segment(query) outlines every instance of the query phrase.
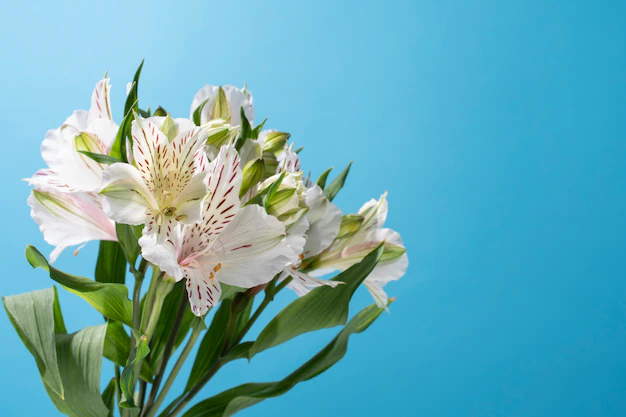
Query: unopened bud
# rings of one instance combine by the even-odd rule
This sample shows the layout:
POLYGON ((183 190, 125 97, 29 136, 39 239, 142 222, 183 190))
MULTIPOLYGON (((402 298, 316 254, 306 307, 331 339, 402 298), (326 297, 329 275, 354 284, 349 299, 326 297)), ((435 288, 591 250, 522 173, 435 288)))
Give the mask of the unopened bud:
POLYGON ((263 159, 253 159, 246 164, 243 169, 242 174, 242 182, 240 190, 240 197, 244 195, 247 191, 262 180, 265 170, 264 163, 263 159))
POLYGON ((365 217, 355 214, 351 214, 343 216, 340 228, 337 239, 344 239, 353 236, 361 227, 365 217))

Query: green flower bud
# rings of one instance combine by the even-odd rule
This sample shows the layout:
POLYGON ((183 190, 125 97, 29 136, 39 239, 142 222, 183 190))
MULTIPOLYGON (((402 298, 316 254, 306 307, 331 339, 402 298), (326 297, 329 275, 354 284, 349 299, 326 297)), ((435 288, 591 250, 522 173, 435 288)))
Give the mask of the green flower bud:
MULTIPOLYGON (((302 178, 302 171, 295 173, 290 173, 286 175, 274 196, 267 203, 267 209, 268 213, 276 217, 287 226, 289 226, 296 222, 308 209, 305 202, 305 194, 306 188, 303 183, 302 178)), ((262 188, 271 184, 278 178, 278 174, 263 181, 262 188)))
POLYGON ((168 113, 164 120, 160 130, 164 133, 170 142, 172 142, 179 132, 178 131, 178 126, 177 126, 175 121, 173 120, 169 114, 168 113))
POLYGON ((353 236, 361 227, 364 221, 364 217, 357 214, 350 214, 343 216, 342 221, 338 235, 336 239, 344 239, 353 236))
POLYGON ((274 131, 265 135, 264 142, 263 151, 268 152, 277 153, 283 150, 284 147, 290 137, 289 133, 274 131))
POLYGON ((268 152, 263 152, 263 159, 265 163, 265 171, 263 179, 266 179, 276 174, 278 167, 278 162, 276 157, 274 153, 268 152))
POLYGON ((212 104, 211 114, 213 119, 223 119, 230 123, 231 118, 230 105, 227 97, 225 92, 220 85, 217 96, 212 104))
POLYGON ((242 174, 242 182, 240 192, 240 198, 251 188, 262 180, 265 169, 264 163, 263 159, 253 159, 246 164, 243 169, 242 174))

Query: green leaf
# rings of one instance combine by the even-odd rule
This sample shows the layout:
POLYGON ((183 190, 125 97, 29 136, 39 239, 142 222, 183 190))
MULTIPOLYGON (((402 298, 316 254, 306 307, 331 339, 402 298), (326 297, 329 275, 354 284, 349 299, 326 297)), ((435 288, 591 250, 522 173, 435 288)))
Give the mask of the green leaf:
POLYGON ((138 240, 141 236, 143 225, 134 226, 122 224, 115 224, 116 232, 119 243, 126 258, 131 265, 135 265, 137 259, 141 253, 141 249, 138 243, 138 240))
POLYGON ((49 391, 62 399, 64 395, 64 389, 58 366, 55 337, 55 317, 60 314, 60 308, 55 308, 55 291, 51 288, 18 295, 1 297, 8 316, 23 343, 34 357, 43 382, 49 391))
POLYGON ((84 155, 101 164, 112 164, 116 163, 123 162, 123 161, 115 157, 111 156, 87 151, 79 150, 80 153, 84 155))
MULTIPOLYGON (((379 317, 383 310, 374 304, 360 311, 339 333, 332 341, 311 359, 281 381, 262 383, 248 383, 230 389, 198 403, 186 412, 182 417, 227 417, 268 398, 280 396, 287 392, 297 384, 311 379, 327 370, 340 360, 346 353, 350 336, 364 331, 379 317)), ((364 391, 368 388, 364 383, 364 391)))
POLYGON ((267 120, 267 118, 265 118, 262 122, 253 129, 250 135, 250 138, 254 139, 258 139, 258 137, 262 130, 267 120))
POLYGON ((25 252, 28 262, 35 268, 41 268, 49 272, 50 277, 69 291, 80 296, 88 302, 98 311, 106 317, 113 320, 119 321, 131 327, 132 327, 132 303, 128 298, 128 290, 126 286, 122 284, 106 283, 100 283, 83 277, 67 274, 49 265, 48 261, 37 249, 32 246, 28 245, 25 252))
POLYGON ((190 390, 217 361, 223 344, 231 308, 232 300, 222 300, 208 330, 205 334, 202 340, 195 359, 185 390, 186 391, 190 390))
POLYGON ((150 351, 146 335, 143 335, 135 338, 135 357, 127 364, 122 373, 120 380, 120 387, 122 395, 119 405, 124 408, 137 408, 134 403, 135 370, 135 366, 141 361, 146 358, 150 351))
POLYGON ((321 174, 317 181, 317 185, 320 186, 321 189, 324 190, 326 184, 327 178, 330 172, 332 171, 333 167, 332 167, 328 169, 321 174))
POLYGON ((333 288, 326 286, 319 287, 302 297, 298 298, 281 311, 262 331, 249 352, 249 358, 265 350, 283 343, 301 334, 321 329, 345 324, 349 313, 349 303, 355 291, 358 287, 374 268, 382 256, 384 246, 381 244, 362 260, 337 276, 332 280, 346 283, 333 288))
POLYGON ((117 382, 115 378, 112 378, 102 394, 102 400, 103 402, 109 410, 108 417, 114 417, 115 403, 115 397, 117 390, 117 382))
POLYGON ((109 412, 100 394, 100 380, 103 346, 107 324, 97 326, 87 327, 76 333, 70 335, 64 334, 56 334, 56 347, 58 362, 65 393, 64 398, 58 396, 49 390, 48 393, 59 411, 71 417, 109 417, 109 412))
POLYGON ((128 94, 125 104, 124 110, 124 114, 129 113, 133 108, 136 112, 139 110, 138 103, 138 84, 142 68, 144 64, 144 59, 141 63, 136 71, 131 88, 128 94))
POLYGON ((127 265, 123 250, 118 242, 110 241, 100 241, 99 251, 95 273, 95 278, 97 282, 108 283, 113 283, 124 284, 126 275, 127 265))
POLYGON ((67 331, 62 314, 60 304, 58 298, 58 294, 56 286, 53 286, 54 296, 53 310, 54 320, 54 333, 67 333, 67 331))
POLYGON ((201 121, 201 117, 202 111, 206 104, 208 103, 209 99, 207 99, 201 103, 196 109, 193 114, 193 119, 195 125, 200 126, 202 125, 201 121))
POLYGON ((245 205, 256 204, 263 207, 267 210, 269 202, 272 200, 279 188, 285 176, 284 170, 277 179, 277 180, 262 190, 254 197, 248 201, 245 205))
POLYGON ((110 152, 110 156, 121 160, 128 163, 126 147, 127 138, 131 137, 130 133, 133 119, 134 121, 134 114, 132 111, 128 111, 125 115, 121 123, 117 133, 116 138, 113 144, 110 152))
POLYGON ((169 114, 163 107, 159 106, 155 111, 153 115, 153 116, 164 117, 168 115, 169 114))
POLYGON ((347 176, 349 172, 352 162, 350 162, 344 170, 324 189, 324 194, 331 202, 342 188, 345 182, 347 176))
POLYGON ((251 138, 252 134, 251 126, 245 114, 243 105, 240 109, 241 123, 240 128, 240 132, 236 141, 235 142, 235 147, 238 152, 241 149, 247 139, 251 138))
MULTIPOLYGON (((120 322, 110 321, 108 325, 103 351, 103 356, 111 361, 115 364, 123 367, 127 364, 130 353, 130 338, 123 326, 120 322)), ((148 364, 144 361, 142 365, 140 376, 144 381, 151 382, 152 380, 152 374, 148 364)))

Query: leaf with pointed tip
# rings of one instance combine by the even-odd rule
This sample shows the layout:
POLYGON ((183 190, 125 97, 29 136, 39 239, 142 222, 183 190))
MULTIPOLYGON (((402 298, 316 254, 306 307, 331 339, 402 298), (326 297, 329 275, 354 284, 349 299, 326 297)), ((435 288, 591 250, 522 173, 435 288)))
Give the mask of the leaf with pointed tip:
POLYGON ((195 110, 193 114, 193 119, 195 125, 200 126, 202 125, 201 121, 201 117, 202 111, 206 104, 208 103, 209 99, 207 99, 201 103, 195 110))
POLYGON ((85 151, 79 150, 80 153, 84 155, 101 164, 111 164, 115 163, 124 162, 123 161, 119 159, 112 156, 85 151))
POLYGON ((345 356, 350 336, 365 331, 380 315, 384 309, 378 308, 374 303, 361 311, 343 328, 335 338, 311 359, 281 381, 262 383, 250 383, 237 386, 198 403, 186 412, 182 417, 229 417, 242 410, 266 399, 283 395, 297 384, 311 379, 327 370, 345 356))
POLYGON ((124 114, 126 114, 132 110, 139 111, 138 104, 138 84, 143 65, 145 64, 143 59, 135 73, 132 85, 127 97, 125 104, 124 110, 124 114))
POLYGON ((117 380, 114 378, 112 378, 102 394, 102 400, 106 406, 109 410, 108 417, 114 417, 115 403, 115 397, 117 390, 117 380))
POLYGON ((320 186, 321 189, 324 190, 326 184, 327 178, 330 172, 332 171, 333 167, 332 167, 328 169, 321 174, 317 181, 317 185, 320 186))
MULTIPOLYGON (((130 338, 123 326, 120 322, 109 321, 103 351, 103 356, 111 361, 116 365, 124 367, 128 361, 130 353, 130 338)), ((152 374, 148 364, 144 361, 142 365, 140 376, 143 381, 152 382, 152 374)))
POLYGON ((381 244, 370 253, 360 262, 335 277, 331 280, 345 283, 334 288, 327 286, 323 286, 316 288, 306 295, 296 299, 279 313, 262 331, 249 352, 249 358, 263 351, 288 341, 304 333, 345 324, 349 314, 349 303, 355 291, 374 268, 382 256, 385 245, 381 244))
POLYGON ((115 225, 116 233, 123 255, 130 264, 135 265, 137 259, 141 253, 141 249, 138 243, 138 241, 142 234, 143 225, 134 226, 130 225, 120 224, 119 223, 115 225))
POLYGON ((168 113, 163 107, 159 106, 155 111, 153 115, 154 116, 164 117, 168 115, 168 113))
POLYGON ((104 283, 97 282, 86 278, 68 274, 61 271, 51 266, 43 255, 34 247, 29 245, 26 249, 26 257, 30 264, 35 268, 41 268, 49 272, 50 277, 69 291, 79 296, 89 302, 93 307, 107 318, 121 322, 132 327, 132 303, 128 298, 128 289, 124 284, 104 283))
POLYGON ((324 189, 324 194, 331 202, 342 188, 349 173, 352 162, 350 162, 344 170, 324 189))

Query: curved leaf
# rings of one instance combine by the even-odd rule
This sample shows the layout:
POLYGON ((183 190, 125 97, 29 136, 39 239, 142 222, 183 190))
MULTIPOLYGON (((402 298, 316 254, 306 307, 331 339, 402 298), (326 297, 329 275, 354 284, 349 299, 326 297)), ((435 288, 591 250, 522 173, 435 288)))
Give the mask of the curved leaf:
MULTIPOLYGON (((54 305, 55 301, 55 294, 52 288, 18 295, 2 297, 3 304, 10 320, 24 344, 34 357, 42 379, 48 390, 58 397, 64 398, 64 391, 60 373, 58 368, 55 337, 55 317, 57 316, 54 305)), ((56 327, 61 330, 60 326, 56 327)))
POLYGON ((200 402, 186 412, 182 417, 226 417, 231 416, 243 409, 258 403, 265 399, 282 395, 299 383, 313 378, 330 368, 344 356, 347 350, 349 338, 352 334, 359 333, 367 329, 380 315, 384 309, 378 308, 374 303, 364 309, 354 317, 328 345, 312 358, 287 377, 279 381, 264 383, 249 383, 238 386, 223 392, 215 396, 200 402))
POLYGON ((29 245, 26 249, 26 257, 30 264, 35 268, 41 268, 49 272, 50 277, 69 291, 78 295, 90 303, 93 307, 107 318, 121 322, 132 327, 132 303, 128 298, 128 289, 124 284, 100 283, 83 277, 67 274, 51 266, 43 255, 35 248, 29 245))
POLYGON ((280 312, 262 331, 249 352, 249 359, 260 352, 285 342, 304 333, 345 324, 347 320, 349 311, 349 303, 355 291, 374 268, 382 256, 384 245, 380 244, 377 248, 367 255, 362 261, 336 276, 333 280, 345 283, 334 288, 327 286, 318 287, 306 295, 295 300, 280 312))
MULTIPOLYGON (((350 162, 344 170, 335 178, 333 180, 327 187, 324 187, 324 193, 328 200, 332 201, 341 189, 342 189, 353 162, 350 162)), ((324 184, 326 179, 324 178, 324 184)))

